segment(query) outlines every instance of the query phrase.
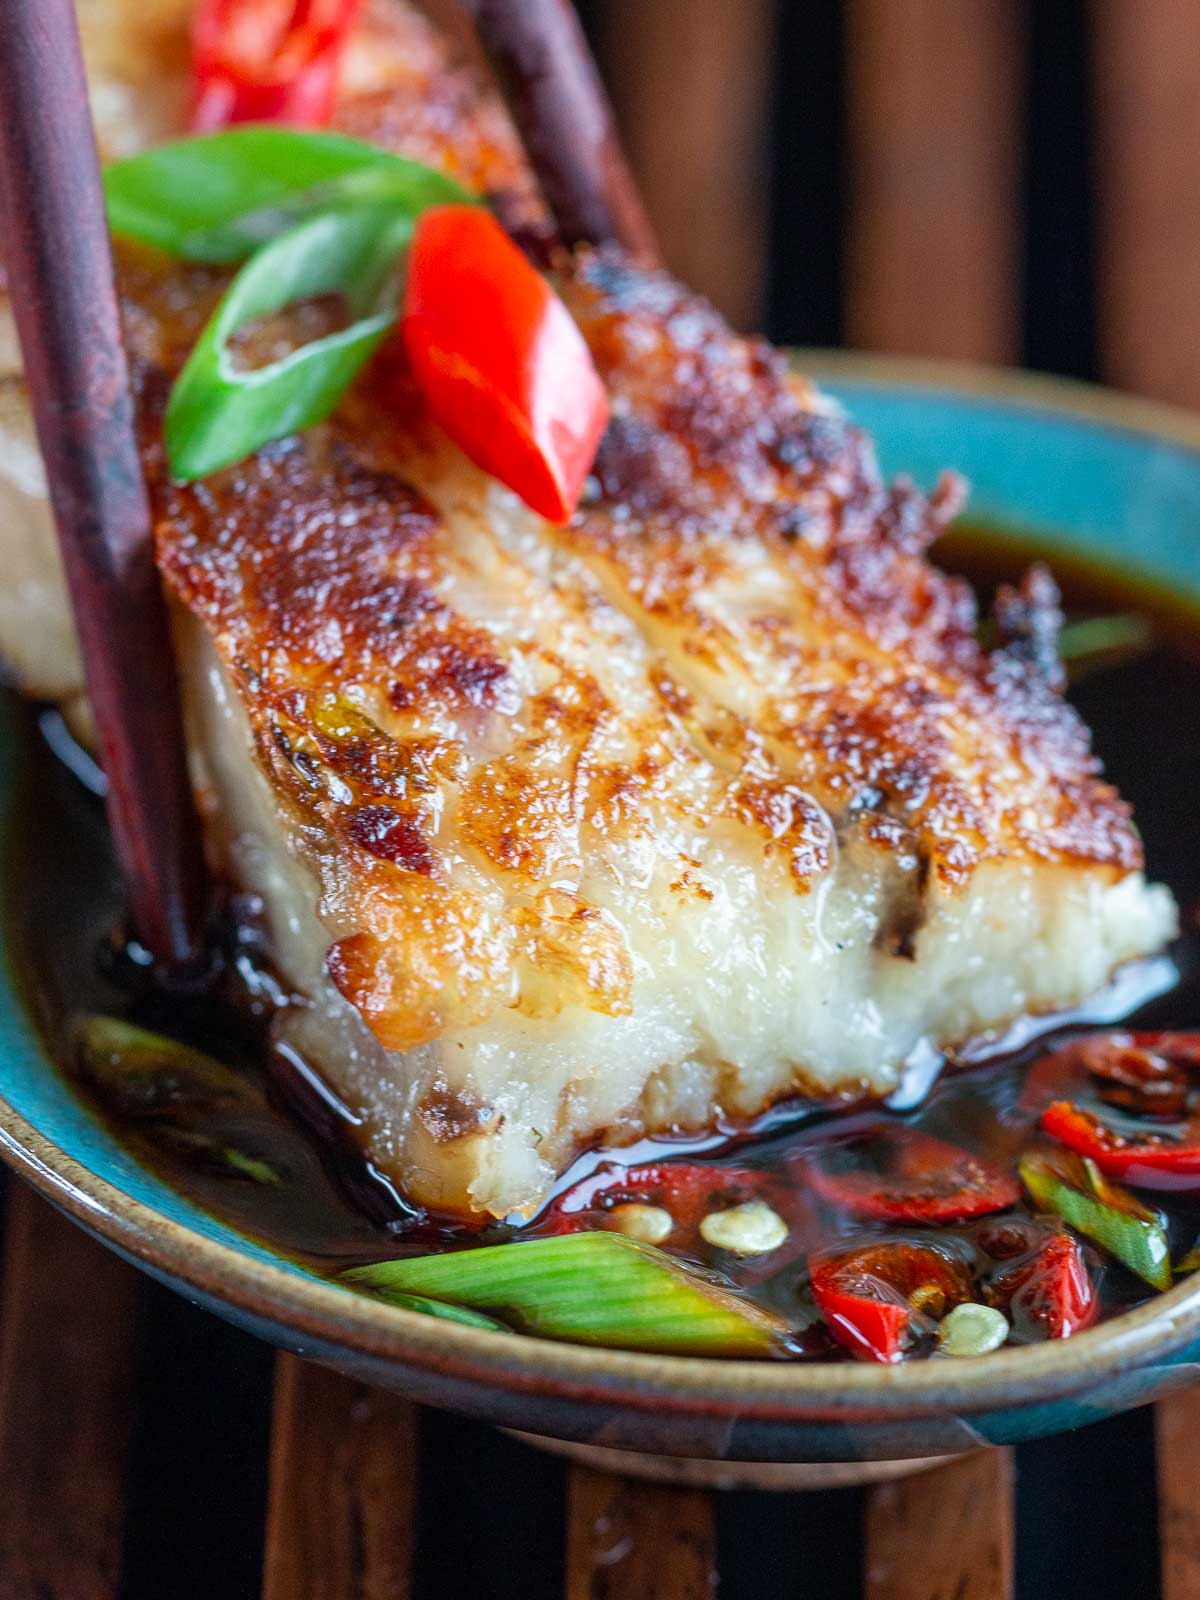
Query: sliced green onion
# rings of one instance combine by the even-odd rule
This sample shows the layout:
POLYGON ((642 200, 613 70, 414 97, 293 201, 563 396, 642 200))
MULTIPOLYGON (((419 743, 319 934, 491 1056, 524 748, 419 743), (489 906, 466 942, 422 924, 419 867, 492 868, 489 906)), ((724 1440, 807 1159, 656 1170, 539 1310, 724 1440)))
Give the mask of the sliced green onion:
POLYGON ((189 260, 216 263, 242 260, 312 211, 381 200, 412 217, 429 204, 471 203, 474 197, 436 170, 334 133, 250 126, 172 142, 110 165, 103 176, 111 229, 189 260))
POLYGON ((175 1126, 172 1122, 158 1121, 146 1130, 148 1137, 156 1144, 168 1152, 187 1160, 192 1164, 226 1176, 248 1180, 265 1186, 281 1186, 285 1180, 279 1170, 266 1161, 234 1145, 223 1143, 207 1134, 192 1129, 175 1126))
POLYGON ((420 1293, 496 1316, 520 1330, 545 1337, 626 1349, 699 1355, 764 1356, 783 1353, 789 1330, 784 1321, 650 1246, 615 1232, 583 1233, 374 1264, 343 1274, 343 1281, 391 1300, 398 1294, 420 1293))
POLYGON ((396 318, 394 306, 378 307, 411 230, 411 220, 390 207, 374 205, 351 210, 326 212, 307 219, 262 249, 241 269, 195 347, 170 396, 164 425, 170 469, 177 479, 190 481, 241 459, 272 440, 297 432, 328 416, 396 318), (299 347, 279 360, 256 370, 238 370, 230 359, 229 340, 242 326, 300 300, 335 292, 343 293, 355 320, 347 328, 299 347))
POLYGON ((1132 1192, 1106 1179, 1092 1160, 1064 1152, 1027 1155, 1019 1164, 1021 1178, 1038 1207, 1056 1214, 1076 1230, 1097 1242, 1153 1287, 1164 1291, 1171 1286, 1172 1276, 1165 1220, 1161 1213, 1143 1204, 1132 1192))
POLYGON ((84 1017, 75 1028, 76 1056, 80 1073, 120 1114, 135 1121, 181 1117, 195 1110, 258 1104, 260 1097, 255 1087, 226 1064, 177 1040, 108 1015, 94 1014, 84 1017))
MULTIPOLYGON (((1069 680, 1074 683, 1094 670, 1140 655, 1149 649, 1154 641, 1154 629, 1151 620, 1139 613, 1121 613, 1108 616, 1084 618, 1068 624, 1061 629, 1057 643, 1057 654, 1067 669, 1069 680)), ((985 618, 979 622, 976 633, 979 644, 987 650, 995 649, 1000 639, 994 618, 985 618)))
POLYGON ((260 1184, 276 1186, 284 1181, 279 1172, 267 1162, 258 1157, 252 1156, 234 1146, 224 1145, 219 1148, 219 1155, 226 1167, 236 1174, 260 1184))
POLYGON ((1064 626, 1059 636, 1058 651, 1061 660, 1068 666, 1070 681, 1075 682, 1096 668, 1117 663, 1143 653, 1151 647, 1154 635, 1153 626, 1149 619, 1138 613, 1123 613, 1109 616, 1082 619, 1064 626))
POLYGON ((424 1296, 396 1293, 387 1295, 388 1303, 407 1310, 421 1313, 464 1325, 494 1331, 511 1331, 502 1323, 480 1313, 459 1305, 431 1299, 424 1296))

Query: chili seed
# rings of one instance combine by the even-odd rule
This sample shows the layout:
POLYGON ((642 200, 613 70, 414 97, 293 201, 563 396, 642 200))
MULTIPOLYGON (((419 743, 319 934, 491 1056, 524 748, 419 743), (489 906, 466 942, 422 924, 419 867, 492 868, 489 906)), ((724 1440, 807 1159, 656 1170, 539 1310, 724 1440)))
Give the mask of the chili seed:
POLYGON ((788 1229, 782 1218, 763 1202, 753 1201, 708 1214, 700 1224, 700 1235, 711 1245, 741 1255, 765 1254, 777 1249, 788 1238, 788 1229))
POLYGON ((917 1312, 939 1319, 945 1310, 946 1296, 944 1288, 936 1284, 930 1283, 919 1286, 908 1297, 910 1306, 917 1312))
POLYGON ((657 1245, 663 1242, 674 1229, 674 1219, 670 1212, 661 1207, 628 1201, 613 1207, 608 1216, 609 1227, 641 1242, 657 1245))

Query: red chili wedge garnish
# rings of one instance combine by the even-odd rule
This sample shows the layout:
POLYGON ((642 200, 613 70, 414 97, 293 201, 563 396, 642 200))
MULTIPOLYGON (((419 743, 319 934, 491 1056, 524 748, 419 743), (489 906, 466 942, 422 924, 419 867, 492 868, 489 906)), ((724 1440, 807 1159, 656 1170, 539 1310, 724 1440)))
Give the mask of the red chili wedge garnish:
POLYGON ((902 1359, 922 1332, 931 1331, 933 1321, 972 1296, 972 1277, 966 1264, 933 1246, 897 1241, 871 1244, 830 1256, 814 1258, 810 1263, 812 1293, 817 1306, 835 1339, 854 1356, 890 1365, 902 1359))
POLYGON ((1128 1136, 1104 1123, 1097 1115, 1070 1102, 1057 1101, 1044 1110, 1041 1124, 1046 1133, 1080 1155, 1091 1159, 1104 1175, 1141 1187, 1167 1190, 1200 1188, 1200 1117, 1177 1125, 1173 1136, 1152 1132, 1128 1136))
MULTIPOLYGON (((984 1290, 989 1303, 1008 1314, 1018 1340, 1064 1338, 1094 1323, 1099 1313, 1099 1297, 1087 1269, 1083 1248, 1075 1238, 1064 1231, 1042 1231, 1041 1241, 994 1274, 984 1290)), ((1038 1223, 1029 1223, 1030 1230, 1038 1230, 1038 1223)))
POLYGON ((193 131, 210 131, 237 123, 268 122, 308 127, 326 126, 331 120, 341 58, 360 12, 361 0, 198 0, 192 19, 193 131))
POLYGON ((917 1130, 880 1120, 861 1129, 848 1139, 832 1141, 809 1154, 804 1165, 809 1184, 822 1199, 860 1217, 892 1222, 943 1223, 986 1215, 1012 1206, 1020 1199, 1020 1184, 1014 1176, 987 1160, 917 1130))
POLYGON ((551 522, 565 523, 574 512, 608 418, 608 401, 584 339, 564 304, 487 211, 477 206, 430 207, 417 221, 409 254, 401 333, 412 372, 436 422, 470 458, 551 522))

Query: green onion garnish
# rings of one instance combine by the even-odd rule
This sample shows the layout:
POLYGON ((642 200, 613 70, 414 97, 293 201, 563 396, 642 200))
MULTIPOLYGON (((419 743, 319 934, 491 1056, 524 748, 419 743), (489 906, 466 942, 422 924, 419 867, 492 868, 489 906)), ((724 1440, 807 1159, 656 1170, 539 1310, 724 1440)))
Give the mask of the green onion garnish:
POLYGON ((319 210, 383 201, 412 218, 429 204, 470 203, 474 197, 436 170, 335 133, 249 126, 168 143, 109 166, 103 174, 109 221, 114 232, 152 245, 187 260, 214 263, 240 261, 305 216, 319 210))
POLYGON ((281 1184, 283 1180, 278 1170, 267 1162, 233 1146, 226 1145, 219 1148, 219 1158, 227 1169, 233 1173, 260 1184, 275 1186, 281 1184))
POLYGON ((260 1185, 276 1187, 286 1182, 283 1174, 267 1161, 233 1145, 227 1144, 198 1131, 161 1121, 148 1130, 150 1138, 163 1149, 188 1161, 194 1166, 236 1179, 247 1180, 260 1185))
POLYGON ((1161 1213, 1143 1204, 1132 1192, 1106 1179, 1092 1160, 1057 1151, 1053 1154, 1030 1154, 1021 1160, 1018 1171, 1036 1205, 1059 1216, 1076 1230, 1097 1242, 1153 1287, 1164 1291, 1171 1286, 1172 1276, 1165 1221, 1161 1213))
POLYGON ((394 1293, 387 1295, 388 1303, 404 1309, 436 1317, 443 1320, 492 1331, 511 1331, 494 1319, 466 1307, 417 1295, 394 1293))
POLYGON ((136 1121, 178 1118, 199 1109, 232 1108, 258 1104, 261 1097, 254 1086, 222 1061, 176 1040, 112 1016, 93 1014, 81 1018, 75 1029, 74 1040, 79 1074, 121 1114, 136 1121))
POLYGON ((474 204, 476 199, 438 171, 333 133, 244 126, 168 144, 108 167, 104 177, 111 229, 188 260, 215 263, 246 261, 199 340, 170 397, 165 424, 167 455, 174 477, 190 481, 244 458, 271 441, 302 430, 329 415, 396 318, 396 269, 418 214, 432 204, 474 204), (239 371, 230 359, 229 339, 247 323, 325 293, 342 295, 353 318, 349 327, 296 348, 284 358, 257 370, 239 371))
POLYGON ((1141 654, 1148 650, 1154 642, 1153 626, 1149 619, 1138 613, 1122 613, 1108 616, 1085 618, 1066 625, 1059 634, 1058 651, 1061 660, 1067 665, 1069 678, 1073 682, 1102 666, 1113 665, 1141 654))
POLYGON ((179 1041, 108 1015, 95 1014, 84 1017, 75 1029, 76 1059, 80 1075, 115 1112, 137 1125, 140 1132, 157 1147, 196 1167, 274 1188, 286 1182, 286 1175, 255 1151, 230 1142, 228 1133, 211 1131, 211 1119, 215 1116, 241 1140, 253 1137, 253 1119, 267 1109, 259 1087, 220 1060, 179 1041), (195 1125, 200 1118, 209 1119, 209 1127, 195 1125))
POLYGON ((306 219, 260 250, 242 267, 202 334, 171 393, 165 420, 166 447, 173 476, 188 482, 245 457, 265 443, 303 429, 328 416, 396 318, 394 301, 381 305, 399 253, 411 233, 411 217, 390 207, 377 205, 322 213, 306 219), (231 337, 249 322, 304 299, 340 291, 355 318, 344 330, 310 341, 269 365, 248 371, 235 368, 228 348, 231 337))
POLYGON ((784 1353, 789 1330, 782 1319, 648 1245, 616 1233, 597 1231, 378 1263, 344 1273, 341 1281, 389 1299, 414 1293, 493 1315, 519 1330, 544 1337, 632 1350, 718 1356, 767 1356, 784 1353))
MULTIPOLYGON (((1074 683, 1096 670, 1134 658, 1150 649, 1154 642, 1154 629, 1151 620, 1140 613, 1130 612, 1083 618, 1065 625, 1060 631, 1057 642, 1057 653, 1066 668, 1069 681, 1074 683)), ((1000 639, 994 618, 984 618, 976 629, 978 642, 986 651, 995 649, 1000 639)))

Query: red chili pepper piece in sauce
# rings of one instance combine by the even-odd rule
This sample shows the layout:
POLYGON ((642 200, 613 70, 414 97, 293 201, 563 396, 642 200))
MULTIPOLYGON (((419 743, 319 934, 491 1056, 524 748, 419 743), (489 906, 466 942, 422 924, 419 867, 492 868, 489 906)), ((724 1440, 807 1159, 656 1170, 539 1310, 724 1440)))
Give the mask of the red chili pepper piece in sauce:
POLYGON ((890 1222, 941 1223, 986 1215, 1014 1205, 1020 1199, 1021 1188, 1015 1176, 987 1160, 914 1129, 881 1121, 872 1123, 847 1140, 834 1141, 812 1153, 805 1164, 809 1185, 822 1199, 857 1216, 890 1222))
POLYGON ((1077 1100, 1091 1093, 1106 1103, 1139 1116, 1177 1118, 1185 1116, 1200 1092, 1200 1034, 1123 1031, 1078 1037, 1038 1060, 1028 1076, 1022 1102, 1038 1110, 1053 1100, 1077 1100))
POLYGON ((1104 1175, 1150 1189, 1188 1189, 1200 1187, 1200 1119, 1193 1118, 1176 1126, 1170 1134, 1153 1132, 1125 1135, 1102 1121, 1098 1116, 1070 1102, 1058 1101, 1049 1106, 1042 1115, 1042 1130, 1068 1148, 1092 1160, 1104 1175))
POLYGON ((670 1213, 675 1228, 665 1243, 678 1249, 696 1246, 700 1223, 707 1214, 754 1200, 774 1201, 781 1189, 766 1174, 751 1168, 727 1168, 687 1162, 665 1162, 628 1167, 608 1163, 558 1197, 543 1215, 535 1231, 557 1233, 578 1231, 603 1225, 604 1217, 618 1206, 631 1203, 657 1207, 670 1213))
MULTIPOLYGON (((1043 1232, 1040 1241, 996 1272, 985 1287, 986 1300, 1009 1316, 1018 1339, 1064 1338, 1094 1323, 1099 1313, 1099 1298, 1087 1267, 1083 1249, 1078 1241, 1064 1231, 1043 1232)), ((1003 1256, 1002 1247, 991 1253, 1003 1256)), ((981 1239, 984 1249, 989 1249, 988 1241, 981 1239)))
POLYGON ((435 420, 467 456, 550 521, 563 523, 572 515, 609 416, 606 396, 585 342, 563 303, 487 212, 472 206, 432 207, 418 219, 410 250, 401 333, 411 370, 435 420))
POLYGON ((1143 1035, 1131 1037, 1101 1036, 1080 1043, 1083 1064, 1096 1082, 1097 1092, 1105 1102, 1140 1116, 1181 1117, 1187 1113, 1189 1095, 1196 1089, 1200 1070, 1200 1039, 1182 1035, 1143 1035))
POLYGON ((361 7, 361 0, 198 0, 193 17, 191 39, 194 92, 191 125, 194 131, 208 131, 238 123, 267 122, 312 127, 326 126, 331 119, 341 59, 361 7))
POLYGON ((934 1247, 898 1241, 878 1243, 815 1259, 810 1264, 812 1293, 817 1306, 835 1339, 855 1357, 890 1364, 902 1360, 918 1336, 955 1306, 972 1298, 972 1277, 967 1265, 934 1247))

